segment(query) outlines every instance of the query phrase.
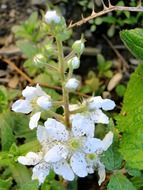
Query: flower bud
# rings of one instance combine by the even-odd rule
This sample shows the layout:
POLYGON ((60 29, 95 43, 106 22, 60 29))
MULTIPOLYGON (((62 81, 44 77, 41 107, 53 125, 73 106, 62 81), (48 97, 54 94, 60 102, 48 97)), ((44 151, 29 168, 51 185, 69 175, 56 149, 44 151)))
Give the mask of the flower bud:
POLYGON ((57 15, 56 11, 47 11, 45 15, 45 22, 49 24, 53 23, 58 24, 61 20, 60 16, 57 15))
POLYGON ((73 78, 70 78, 65 85, 66 89, 70 90, 68 91, 73 91, 77 89, 78 88, 80 83, 77 79, 73 78))
POLYGON ((45 64, 46 63, 46 59, 45 58, 42 54, 36 54, 33 59, 33 61, 35 65, 35 66, 39 66, 39 67, 45 64))
POLYGON ((72 67, 72 69, 78 69, 80 65, 80 61, 78 57, 76 56, 74 57, 67 62, 69 67, 72 67))
POLYGON ((81 55, 83 53, 85 45, 84 47, 84 45, 83 40, 77 40, 77 42, 76 40, 72 46, 73 51, 79 55, 81 55))

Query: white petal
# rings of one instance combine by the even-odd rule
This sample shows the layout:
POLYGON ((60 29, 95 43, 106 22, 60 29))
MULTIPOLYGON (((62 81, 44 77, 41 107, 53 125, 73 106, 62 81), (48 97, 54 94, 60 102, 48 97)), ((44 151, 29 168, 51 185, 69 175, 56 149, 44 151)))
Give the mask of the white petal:
POLYGON ((113 142, 113 133, 111 131, 107 133, 102 141, 103 145, 103 150, 106 151, 110 146, 113 142))
POLYGON ((87 100, 88 102, 88 108, 91 110, 93 110, 101 108, 101 107, 103 100, 101 96, 95 96, 97 97, 92 97, 87 100))
POLYGON ((72 111, 76 110, 77 109, 81 107, 77 104, 70 104, 69 106, 69 110, 72 111))
POLYGON ((32 87, 28 86, 22 91, 22 95, 28 100, 32 100, 34 98, 39 96, 43 96, 47 94, 41 89, 41 88, 37 83, 36 87, 32 87))
POLYGON ((12 108, 13 111, 27 114, 31 112, 32 111, 32 107, 29 101, 25 100, 17 100, 17 101, 13 103, 12 108))
POLYGON ((59 175, 60 175, 66 180, 70 181, 74 180, 74 174, 68 163, 64 160, 61 161, 53 164, 54 172, 59 175))
POLYGON ((52 104, 52 102, 50 96, 46 95, 48 96, 40 96, 37 100, 37 104, 42 108, 46 110, 49 110, 51 108, 52 104))
POLYGON ((93 174, 94 173, 94 169, 93 165, 88 164, 87 167, 88 174, 93 174))
POLYGON ((28 86, 22 91, 22 95, 28 100, 30 100, 34 98, 35 96, 36 98, 36 87, 32 87, 28 86))
POLYGON ((40 162, 41 158, 40 154, 34 153, 35 152, 30 152, 25 155, 27 156, 19 156, 18 158, 18 162, 24 165, 35 165, 40 162))
POLYGON ((40 96, 38 97, 43 96, 47 96, 46 91, 45 93, 39 85, 38 83, 36 86, 36 92, 37 96, 40 96))
POLYGON ((33 115, 32 116, 30 119, 29 126, 30 129, 33 129, 37 127, 38 126, 38 122, 40 118, 41 114, 41 112, 38 112, 33 115))
POLYGON ((48 162, 55 162, 59 161, 64 158, 65 160, 68 154, 68 149, 63 145, 59 144, 57 145, 56 145, 49 150, 46 154, 44 158, 45 161, 48 162))
POLYGON ((104 99, 102 103, 102 109, 106 111, 114 109, 115 105, 116 106, 114 101, 113 101, 109 99, 104 99))
POLYGON ((106 177, 105 166, 100 162, 98 162, 98 171, 99 179, 98 181, 99 187, 103 181, 104 181, 106 177))
POLYGON ((80 177, 84 177, 88 175, 87 169, 87 165, 84 154, 77 152, 73 154, 70 160, 70 164, 75 174, 80 177))
POLYGON ((91 121, 92 119, 95 123, 99 123, 108 124, 109 122, 109 118, 99 109, 95 110, 95 111, 90 113, 91 121))
POLYGON ((39 180, 39 184, 43 183, 44 182, 46 177, 49 173, 50 168, 49 164, 48 164, 44 162, 43 162, 39 164, 34 167, 32 171, 33 171, 32 180, 38 179, 39 180))
POLYGON ((66 128, 63 124, 59 122, 54 119, 49 118, 44 124, 45 124, 49 137, 53 140, 61 141, 65 141, 68 140, 69 133, 68 132, 66 129, 66 128))
POLYGON ((96 153, 94 152, 98 151, 102 150, 102 145, 103 145, 101 140, 97 138, 86 138, 84 143, 83 144, 83 151, 88 154, 91 153, 96 153))
POLYGON ((86 135, 90 137, 93 137, 94 135, 94 131, 95 127, 93 121, 89 118, 84 115, 78 114, 74 114, 76 115, 73 115, 71 119, 72 121, 72 131, 75 137, 77 136, 81 136, 86 135))
POLYGON ((46 128, 43 126, 38 126, 37 129, 37 138, 40 143, 43 143, 47 141, 48 139, 48 134, 46 128))

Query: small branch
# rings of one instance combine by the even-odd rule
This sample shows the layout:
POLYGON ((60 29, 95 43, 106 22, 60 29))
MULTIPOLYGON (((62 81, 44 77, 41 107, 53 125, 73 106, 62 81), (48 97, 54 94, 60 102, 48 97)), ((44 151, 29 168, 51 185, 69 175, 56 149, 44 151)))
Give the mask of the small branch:
POLYGON ((64 121, 64 118, 59 114, 57 114, 57 113, 50 110, 48 110, 47 113, 52 117, 53 117, 59 121, 64 121))
POLYGON ((112 175, 113 174, 108 174, 106 177, 105 181, 103 182, 99 188, 99 190, 105 190, 106 187, 108 182, 110 179, 112 175))
POLYGON ((123 68, 123 71, 127 71, 125 70, 130 68, 129 67, 128 64, 124 58, 114 46, 108 38, 104 35, 103 36, 103 37, 107 42, 112 49, 115 53, 117 57, 121 60, 123 68))
MULTIPOLYGON (((11 61, 7 59, 2 60, 7 64, 9 65, 19 74, 27 81, 32 85, 36 85, 38 83, 40 86, 45 87, 56 90, 58 90, 62 91, 62 88, 58 86, 52 86, 46 83, 47 84, 43 83, 36 82, 33 80, 26 74, 21 70, 11 61)), ((90 97, 88 95, 78 92, 73 92, 75 94, 86 98, 90 97)))
POLYGON ((18 73, 25 79, 27 80, 25 81, 27 81, 31 84, 33 84, 34 83, 32 79, 28 76, 21 70, 11 61, 7 59, 2 60, 9 65, 18 73))
POLYGON ((92 11, 92 14, 89 16, 76 22, 77 23, 72 23, 72 22, 70 23, 68 28, 70 29, 71 28, 78 26, 80 26, 85 23, 89 21, 90 21, 90 20, 103 15, 113 11, 123 11, 138 12, 143 12, 143 8, 139 3, 139 6, 135 7, 130 7, 118 6, 114 6, 109 3, 109 5, 107 8, 104 3, 103 6, 104 4, 103 8, 105 8, 101 11, 97 13, 92 11))

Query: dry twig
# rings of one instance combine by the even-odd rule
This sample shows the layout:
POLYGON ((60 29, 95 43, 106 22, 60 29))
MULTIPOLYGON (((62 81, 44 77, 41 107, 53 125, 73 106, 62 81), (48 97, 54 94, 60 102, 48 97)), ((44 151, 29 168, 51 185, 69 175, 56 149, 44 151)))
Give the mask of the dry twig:
POLYGON ((107 42, 112 49, 115 53, 117 57, 121 60, 123 68, 123 71, 127 71, 125 70, 130 68, 129 67, 128 64, 124 58, 114 46, 110 40, 104 35, 103 36, 103 37, 107 42))
POLYGON ((90 20, 103 15, 113 11, 123 11, 138 12, 143 12, 143 8, 141 4, 141 0, 139 2, 137 6, 135 7, 119 6, 113 6, 110 1, 111 0, 108 0, 108 7, 104 4, 103 0, 101 0, 103 5, 103 10, 99 12, 95 12, 93 9, 91 15, 85 18, 84 18, 82 14, 82 19, 74 23, 73 22, 72 20, 69 25, 69 29, 77 26, 80 26, 85 23, 89 21, 90 21, 90 20))
MULTIPOLYGON (((36 82, 33 80, 26 74, 21 70, 11 61, 7 59, 2 60, 9 65, 15 70, 17 70, 15 71, 19 74, 27 81, 32 85, 34 85, 38 83, 39 85, 45 87, 56 90, 60 90, 61 92, 62 88, 58 86, 54 86, 44 83, 40 83, 36 82)), ((90 97, 88 95, 78 92, 73 92, 75 94, 86 98, 90 97)))

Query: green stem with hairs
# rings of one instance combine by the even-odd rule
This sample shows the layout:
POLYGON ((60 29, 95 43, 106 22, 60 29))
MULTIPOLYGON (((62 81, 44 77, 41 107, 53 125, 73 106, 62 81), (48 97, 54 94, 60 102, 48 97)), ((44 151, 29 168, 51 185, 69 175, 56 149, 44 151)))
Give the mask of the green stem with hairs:
POLYGON ((65 77, 65 63, 63 51, 63 46, 61 41, 57 39, 56 40, 57 45, 58 53, 59 69, 61 77, 62 83, 63 100, 64 105, 64 109, 65 123, 67 127, 70 127, 69 116, 69 92, 66 90, 65 85, 66 80, 65 77))

